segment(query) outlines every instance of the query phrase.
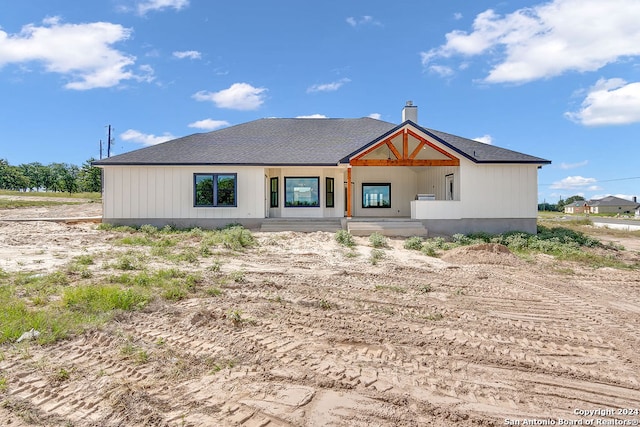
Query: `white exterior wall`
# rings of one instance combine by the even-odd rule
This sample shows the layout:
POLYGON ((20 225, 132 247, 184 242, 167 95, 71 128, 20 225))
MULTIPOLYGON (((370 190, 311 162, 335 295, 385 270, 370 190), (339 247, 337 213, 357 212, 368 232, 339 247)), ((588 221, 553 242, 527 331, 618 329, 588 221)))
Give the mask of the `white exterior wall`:
POLYGON ((236 167, 200 166, 194 167, 172 166, 105 166, 104 174, 103 218, 108 219, 167 218, 186 219, 264 218, 265 205, 264 167, 236 167), (237 173, 237 207, 194 207, 194 173, 237 173))
MULTIPOLYGON (((279 202, 277 208, 269 208, 269 217, 294 218, 303 218, 344 217, 344 184, 346 173, 344 167, 340 168, 304 167, 288 167, 284 168, 275 168, 267 169, 268 178, 278 177, 279 195, 279 202), (319 177, 319 195, 320 207, 285 207, 286 196, 285 191, 285 177, 319 177), (326 178, 334 178, 334 208, 326 208, 326 178)), ((270 195, 266 194, 269 200, 270 195)))
POLYGON ((454 199, 459 201, 460 195, 460 168, 456 166, 438 166, 436 167, 421 167, 418 173, 418 184, 417 193, 422 194, 433 194, 436 196, 436 200, 446 200, 445 175, 454 174, 454 199))
POLYGON ((358 217, 393 217, 402 216, 409 217, 411 213, 409 201, 414 200, 418 190, 418 183, 417 174, 412 168, 404 167, 396 167, 361 166, 352 168, 353 198, 352 215, 358 217), (391 183, 391 208, 362 208, 362 183, 391 183))
POLYGON ((419 219, 461 219, 474 218, 478 219, 501 218, 537 218, 537 165, 525 164, 476 164, 461 158, 460 172, 454 176, 459 195, 454 202, 446 201, 412 201, 412 217, 419 219))

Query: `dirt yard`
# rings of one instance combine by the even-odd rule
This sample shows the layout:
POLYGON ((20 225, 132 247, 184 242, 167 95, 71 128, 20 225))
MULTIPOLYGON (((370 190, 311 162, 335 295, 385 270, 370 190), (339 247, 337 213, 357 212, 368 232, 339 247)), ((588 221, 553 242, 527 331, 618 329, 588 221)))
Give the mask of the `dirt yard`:
MULTIPOLYGON (((525 260, 496 245, 455 248, 437 258, 403 248, 403 239, 390 239, 383 258, 372 264, 369 240, 360 237, 353 252, 338 244, 331 233, 254 233, 259 245, 243 251, 223 253, 191 263, 167 262, 168 266, 212 274, 211 262, 219 262, 220 274, 236 274, 236 278, 221 285, 222 295, 200 295, 175 302, 160 299, 142 310, 119 314, 114 321, 76 337, 43 347, 33 342, 6 343, 0 347, 0 375, 6 379, 5 391, 0 391, 0 425, 5 426, 401 426, 590 425, 638 425, 640 416, 640 275, 638 270, 587 267, 541 255, 525 260), (136 346, 146 357, 135 360, 123 355, 123 345, 136 346), (51 375, 63 369, 69 375, 56 379, 51 375)), ((68 225, 50 222, 8 222, 6 218, 100 215, 99 203, 74 206, 0 211, 0 267, 3 271, 44 273, 62 269, 74 256, 125 250, 115 244, 116 232, 97 230, 95 224, 68 225)), ((638 251, 627 249, 620 256, 638 259, 638 251)), ((97 264, 94 279, 110 274, 97 264)))

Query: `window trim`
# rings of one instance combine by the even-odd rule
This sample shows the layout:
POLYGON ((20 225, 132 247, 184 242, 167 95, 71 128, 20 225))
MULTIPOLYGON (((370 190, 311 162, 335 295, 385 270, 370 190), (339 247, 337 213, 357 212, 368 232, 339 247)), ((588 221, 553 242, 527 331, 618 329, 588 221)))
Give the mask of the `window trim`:
POLYGON ((363 209, 389 209, 392 207, 391 183, 362 183, 362 194, 361 203, 363 209), (387 187, 389 194, 389 206, 365 206, 365 186, 380 187, 387 187))
POLYGON ((284 192, 285 198, 283 207, 287 208, 317 208, 321 207, 320 200, 320 176, 284 176, 284 192), (287 198, 287 182, 290 178, 291 180, 300 179, 312 179, 316 181, 318 195, 317 193, 317 204, 313 205, 289 205, 287 198))
POLYGON ((278 177, 271 177, 270 180, 270 208, 278 208, 279 204, 279 181, 278 177), (274 188, 274 182, 275 184, 275 191, 274 188))
POLYGON ((223 172, 218 172, 214 173, 193 173, 193 207, 198 208, 216 207, 223 208, 228 208, 237 207, 238 201, 238 188, 237 173, 223 172), (234 204, 218 204, 218 178, 221 176, 233 176, 234 184, 233 192, 234 196, 234 204), (213 184, 212 192, 213 200, 213 204, 197 204, 197 181, 200 176, 211 177, 213 184))
POLYGON ((335 179, 332 177, 325 177, 325 206, 328 208, 335 208, 335 179), (331 197, 328 196, 331 195, 331 197))

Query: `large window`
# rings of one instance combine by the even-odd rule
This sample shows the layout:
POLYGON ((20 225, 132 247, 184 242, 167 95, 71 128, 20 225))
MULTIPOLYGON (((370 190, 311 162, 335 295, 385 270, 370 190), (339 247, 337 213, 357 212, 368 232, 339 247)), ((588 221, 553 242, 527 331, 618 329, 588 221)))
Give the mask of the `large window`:
POLYGON ((194 206, 199 207, 233 207, 237 206, 237 174, 219 174, 216 173, 212 174, 194 174, 194 206))
POLYGON ((285 207, 319 207, 319 177, 285 177, 285 207))
POLYGON ((278 198, 278 177, 274 177, 270 178, 270 207, 273 208, 277 208, 279 203, 278 198))
POLYGON ((391 208, 391 191, 390 193, 391 183, 364 183, 362 186, 362 208, 391 208))
POLYGON ((327 177, 326 179, 325 190, 325 203, 327 208, 332 208, 335 206, 334 201, 334 196, 335 192, 334 185, 334 178, 331 178, 327 177))

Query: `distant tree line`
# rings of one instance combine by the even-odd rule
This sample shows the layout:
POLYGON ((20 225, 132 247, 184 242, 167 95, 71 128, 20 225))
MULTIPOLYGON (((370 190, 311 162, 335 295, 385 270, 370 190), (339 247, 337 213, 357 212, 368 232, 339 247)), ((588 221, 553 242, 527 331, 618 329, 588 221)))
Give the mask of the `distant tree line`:
POLYGON ((96 159, 90 158, 81 167, 66 163, 53 163, 46 165, 36 162, 14 166, 9 164, 7 160, 0 158, 0 189, 18 191, 43 191, 75 193, 80 192, 100 192, 102 187, 101 178, 101 170, 91 164, 96 159))
POLYGON ((584 197, 578 195, 574 195, 566 199, 560 199, 557 204, 543 203, 538 204, 538 211, 556 211, 563 212, 565 207, 566 206, 571 204, 577 201, 585 201, 584 197))

